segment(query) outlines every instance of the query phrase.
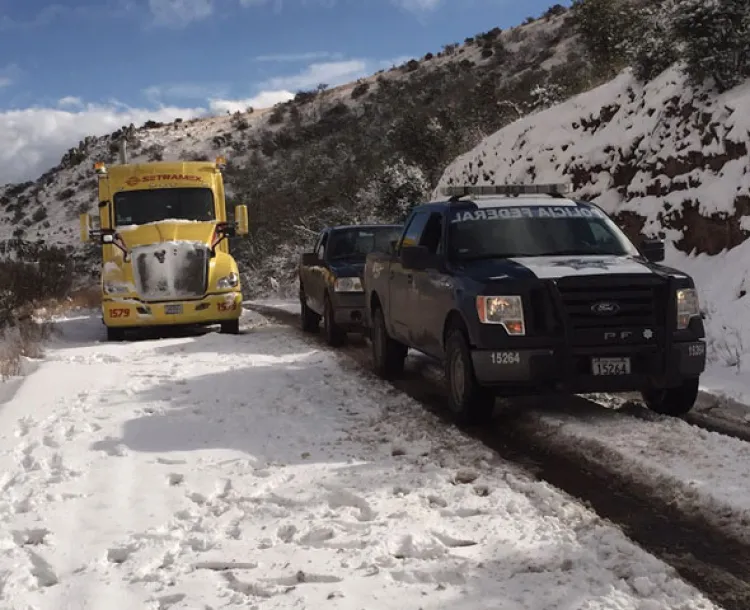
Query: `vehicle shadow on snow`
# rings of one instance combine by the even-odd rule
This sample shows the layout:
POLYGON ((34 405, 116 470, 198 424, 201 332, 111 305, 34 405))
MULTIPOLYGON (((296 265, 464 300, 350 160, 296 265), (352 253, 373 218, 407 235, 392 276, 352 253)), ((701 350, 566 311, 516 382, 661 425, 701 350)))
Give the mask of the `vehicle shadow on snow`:
MULTIPOLYGON (((342 385, 325 354, 315 351, 278 355, 279 345, 269 346, 267 358, 249 367, 238 357, 237 368, 193 377, 165 377, 154 386, 128 398, 129 405, 135 400, 143 405, 143 415, 126 422, 120 439, 109 438, 95 443, 93 449, 113 453, 122 445, 134 451, 149 453, 220 449, 241 451, 257 461, 278 461, 287 464, 315 461, 341 461, 357 455, 356 446, 346 442, 346 426, 351 417, 347 413, 360 391, 349 384, 342 385)), ((359 407, 377 414, 378 406, 371 402, 359 407)), ((172 353, 165 346, 161 353, 172 353)), ((117 408, 117 403, 110 403, 111 408, 117 408)), ((261 345, 258 354, 264 353, 261 345)))
MULTIPOLYGON (((197 336, 190 341, 160 345, 154 345, 151 353, 162 354, 166 356, 197 356, 201 354, 236 358, 238 365, 244 365, 243 357, 255 355, 262 356, 266 355, 282 357, 300 353, 299 341, 285 341, 286 337, 294 338, 292 331, 282 326, 258 325, 243 329, 242 335, 231 335, 212 332, 197 336)), ((309 345, 309 351, 320 351, 318 346, 309 345)))

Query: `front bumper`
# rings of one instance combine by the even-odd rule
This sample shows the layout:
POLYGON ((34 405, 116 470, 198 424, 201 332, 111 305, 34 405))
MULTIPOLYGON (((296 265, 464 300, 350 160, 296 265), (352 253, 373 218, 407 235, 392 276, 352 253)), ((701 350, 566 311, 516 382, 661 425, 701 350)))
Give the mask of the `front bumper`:
POLYGON ((618 349, 590 347, 568 350, 552 347, 548 348, 478 349, 472 350, 472 361, 478 382, 483 386, 496 387, 504 393, 522 395, 563 392, 568 393, 621 392, 638 391, 650 388, 665 388, 679 386, 685 379, 698 377, 705 369, 706 349, 704 340, 671 343, 666 358, 663 349, 652 346, 622 348, 618 349), (610 369, 609 374, 593 374, 593 358, 629 358, 630 374, 610 369))
POLYGON ((365 303, 366 301, 364 293, 334 293, 331 297, 331 301, 334 313, 334 320, 337 325, 345 329, 353 329, 360 328, 364 325, 366 313, 365 303))
POLYGON ((229 293, 209 295, 200 300, 174 301, 151 303, 132 298, 105 298, 102 303, 103 322, 109 327, 124 328, 133 328, 137 327, 203 324, 211 324, 238 319, 242 313, 242 295, 238 291, 229 293))

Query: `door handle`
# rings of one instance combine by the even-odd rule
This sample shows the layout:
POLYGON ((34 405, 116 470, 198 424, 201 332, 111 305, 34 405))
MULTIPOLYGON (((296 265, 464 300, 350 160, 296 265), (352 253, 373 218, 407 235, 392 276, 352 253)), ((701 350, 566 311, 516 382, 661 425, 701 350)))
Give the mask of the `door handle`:
POLYGON ((409 283, 413 283, 413 274, 407 274, 407 282, 409 283))
POLYGON ((395 273, 394 271, 390 271, 389 276, 390 279, 393 279, 395 277, 395 273))

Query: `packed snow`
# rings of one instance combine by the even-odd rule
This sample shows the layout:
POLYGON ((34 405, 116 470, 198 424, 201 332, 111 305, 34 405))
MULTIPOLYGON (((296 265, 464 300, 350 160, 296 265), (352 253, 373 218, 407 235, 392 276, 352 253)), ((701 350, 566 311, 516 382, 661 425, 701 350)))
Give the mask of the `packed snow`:
POLYGON ((206 334, 108 344, 96 315, 59 319, 59 335, 47 349, 47 357, 0 410, 0 606, 14 609, 105 608, 111 609, 264 608, 314 607, 403 609, 448 607, 521 609, 590 608, 619 610, 718 609, 669 568, 633 544, 619 531, 576 502, 495 455, 374 379, 365 379, 340 364, 335 353, 319 350, 291 330, 249 313, 240 336, 206 334))

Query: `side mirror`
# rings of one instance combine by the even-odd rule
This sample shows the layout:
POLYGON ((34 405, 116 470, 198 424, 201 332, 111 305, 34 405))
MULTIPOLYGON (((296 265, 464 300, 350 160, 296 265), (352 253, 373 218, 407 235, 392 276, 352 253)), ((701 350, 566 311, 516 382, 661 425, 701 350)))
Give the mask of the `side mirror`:
POLYGON ((658 239, 650 239, 644 241, 640 249, 643 256, 650 262, 662 262, 665 258, 665 244, 664 240, 658 239))
POLYGON ((320 260, 316 252, 312 252, 302 253, 301 262, 302 266, 315 266, 320 264, 320 260))
POLYGON ((433 267, 437 267, 437 257, 431 253, 425 246, 407 246, 402 247, 400 256, 402 265, 406 269, 421 271, 433 267))
POLYGON ((82 213, 79 218, 80 222, 80 239, 82 243, 87 243, 91 241, 91 236, 90 217, 88 213, 82 213))
POLYGON ((237 205, 235 208, 235 219, 237 226, 236 234, 240 236, 247 236, 249 233, 249 224, 248 209, 246 205, 237 205))

